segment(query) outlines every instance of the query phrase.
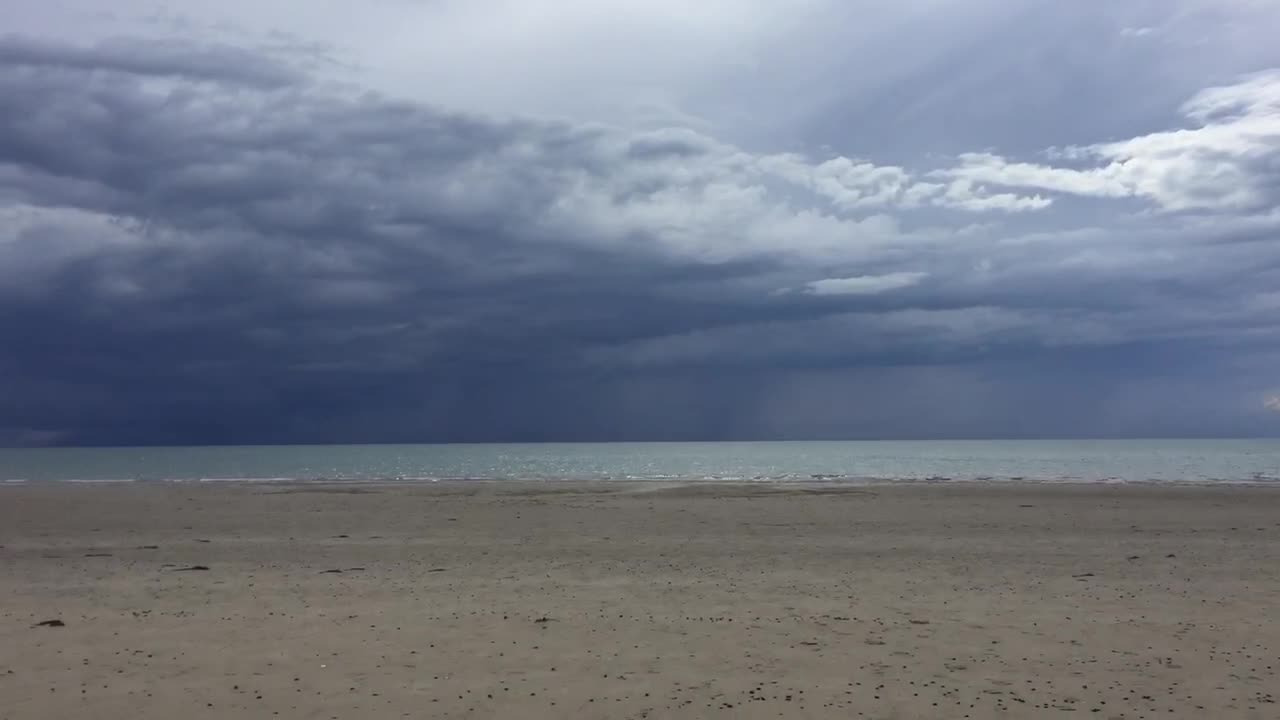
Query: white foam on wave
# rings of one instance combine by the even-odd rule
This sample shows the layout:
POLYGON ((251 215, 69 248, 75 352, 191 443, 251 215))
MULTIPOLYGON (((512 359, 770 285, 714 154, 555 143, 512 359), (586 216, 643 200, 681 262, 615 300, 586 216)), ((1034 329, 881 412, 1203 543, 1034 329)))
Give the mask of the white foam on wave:
POLYGON ((285 477, 201 477, 196 482, 207 483, 277 483, 300 482, 305 481, 299 478, 285 477))

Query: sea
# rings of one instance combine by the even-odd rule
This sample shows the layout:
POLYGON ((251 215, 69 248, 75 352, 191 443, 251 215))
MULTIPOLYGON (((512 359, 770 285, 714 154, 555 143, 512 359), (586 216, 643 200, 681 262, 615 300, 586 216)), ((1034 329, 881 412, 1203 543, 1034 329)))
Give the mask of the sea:
POLYGON ((945 482, 1184 483, 1276 484, 1280 488, 1280 439, 1178 440, 1010 440, 649 443, 479 444, 62 448, 0 448, 0 483, 55 482, 395 482, 559 480, 714 482, 940 483, 945 482))

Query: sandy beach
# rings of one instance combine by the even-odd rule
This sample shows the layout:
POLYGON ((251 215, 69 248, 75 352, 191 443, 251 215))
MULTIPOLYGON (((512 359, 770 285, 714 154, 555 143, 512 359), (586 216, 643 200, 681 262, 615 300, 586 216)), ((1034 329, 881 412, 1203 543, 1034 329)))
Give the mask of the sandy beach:
POLYGON ((473 483, 365 486, 245 484, 18 485, 0 491, 0 718, 535 718, 1022 718, 1078 715, 1102 718, 1277 718, 1280 687, 1280 491, 1258 488, 1059 486, 698 486, 473 483))

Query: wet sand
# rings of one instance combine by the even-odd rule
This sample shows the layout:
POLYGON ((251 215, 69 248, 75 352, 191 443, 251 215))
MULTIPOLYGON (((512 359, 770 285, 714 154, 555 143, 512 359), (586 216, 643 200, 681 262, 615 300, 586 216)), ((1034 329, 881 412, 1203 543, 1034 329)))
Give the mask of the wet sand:
POLYGON ((454 484, 360 487, 209 484, 92 486, 30 485, 0 488, 0 720, 32 718, 694 718, 1040 718, 1071 712, 1098 718, 1280 718, 1280 489, 1081 486, 883 486, 870 488, 526 484, 454 484))

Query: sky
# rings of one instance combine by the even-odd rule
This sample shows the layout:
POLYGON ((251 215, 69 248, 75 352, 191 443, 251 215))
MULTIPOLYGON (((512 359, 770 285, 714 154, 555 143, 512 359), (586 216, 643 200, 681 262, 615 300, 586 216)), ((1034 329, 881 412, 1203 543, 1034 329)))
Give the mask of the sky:
POLYGON ((1280 436, 1280 43, 1280 4, 1271 0, 543 0, 182 0, 10 0, 0 38, 0 445, 927 438, 1280 436))

